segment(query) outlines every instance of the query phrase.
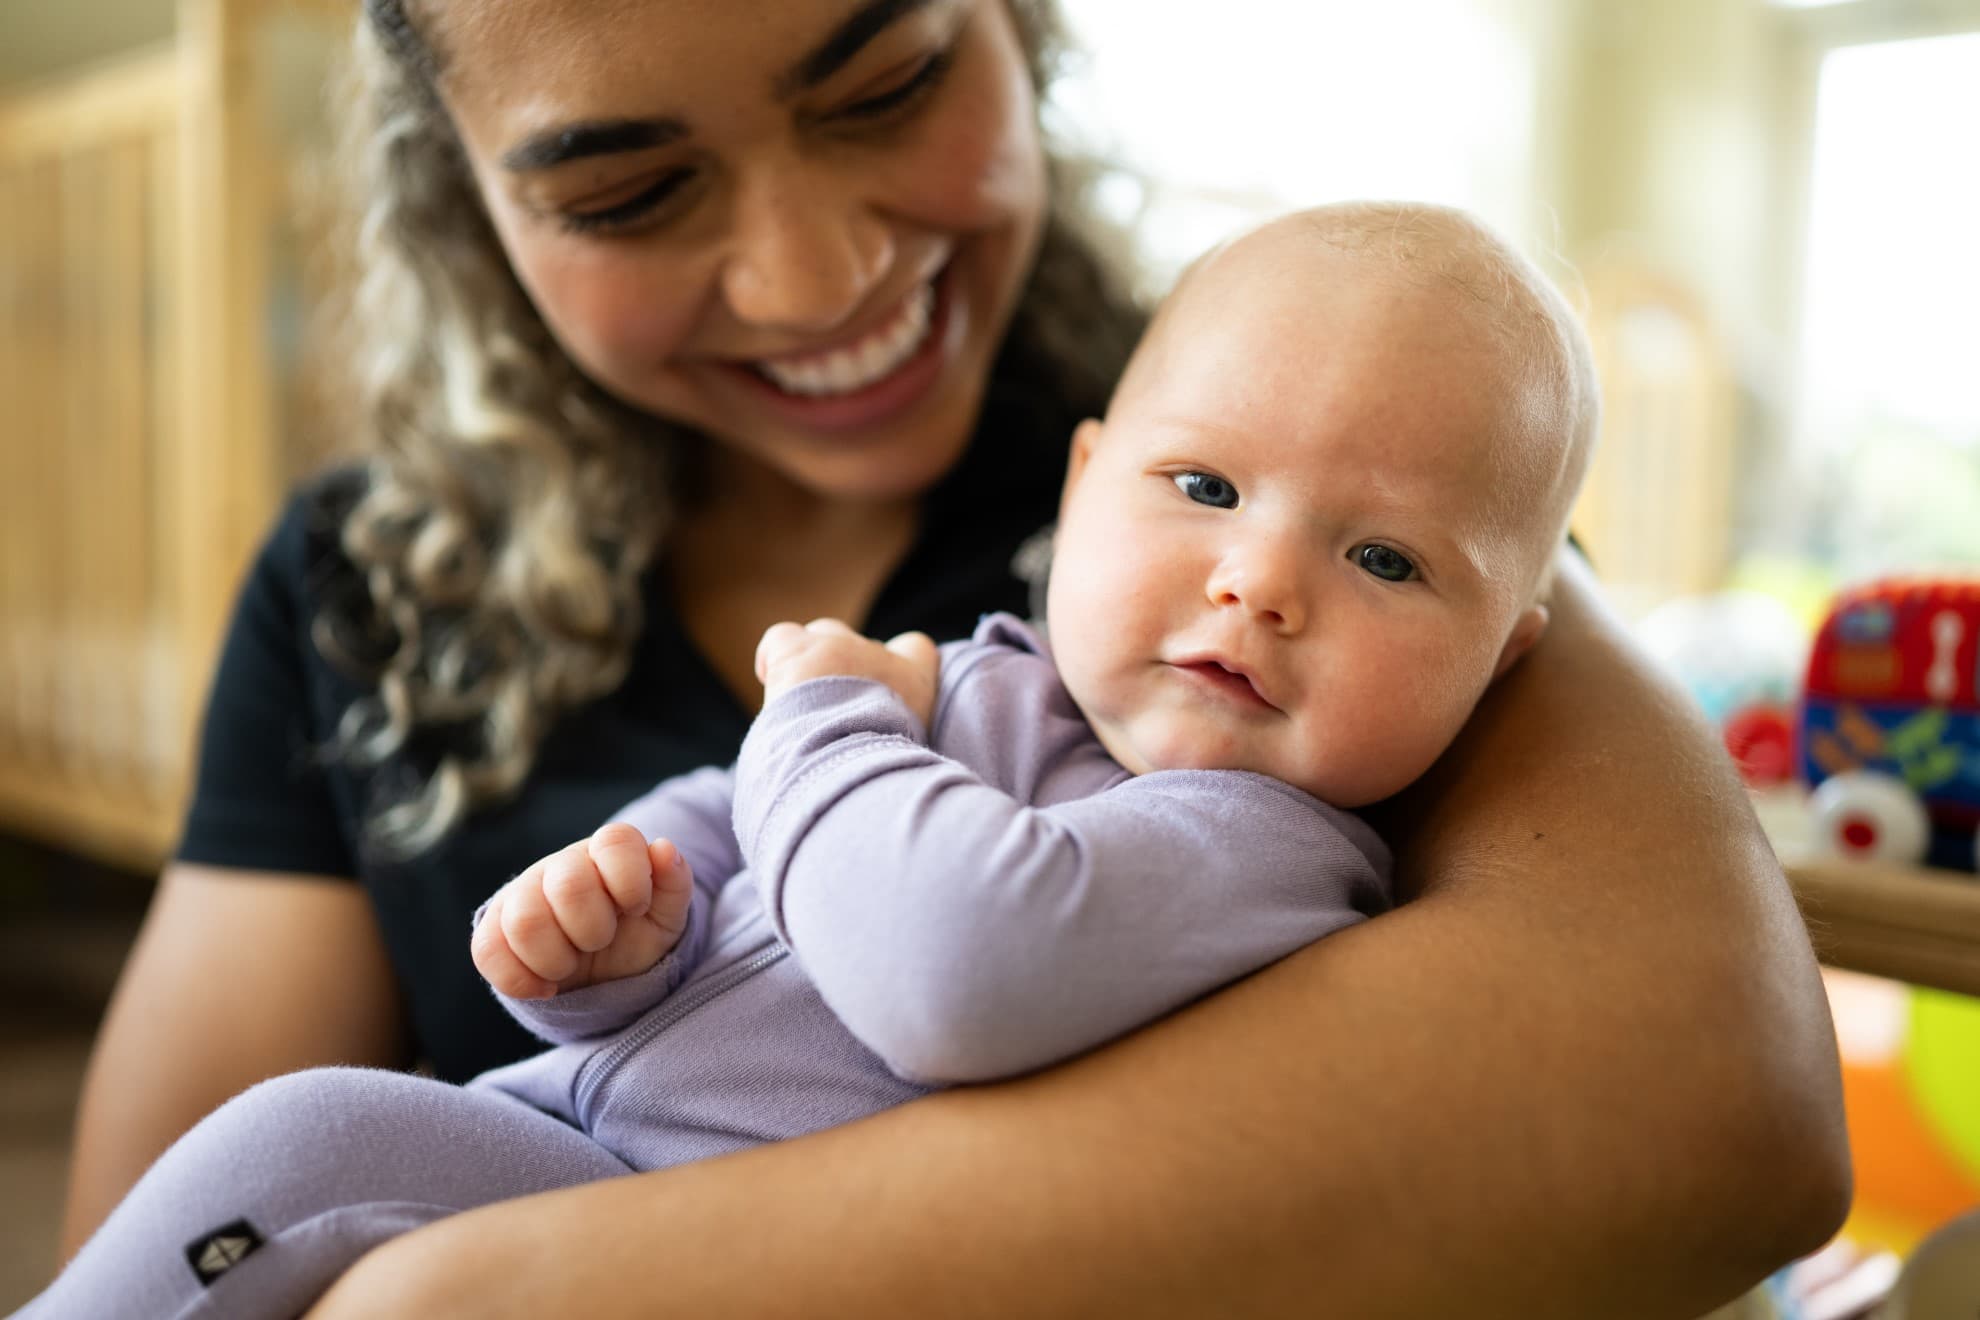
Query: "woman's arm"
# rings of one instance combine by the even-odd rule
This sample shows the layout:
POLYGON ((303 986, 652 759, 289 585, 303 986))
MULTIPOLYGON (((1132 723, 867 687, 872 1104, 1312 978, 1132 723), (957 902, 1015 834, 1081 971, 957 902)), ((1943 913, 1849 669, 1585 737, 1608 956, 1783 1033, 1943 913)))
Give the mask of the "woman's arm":
POLYGON ((409 1048, 395 986, 368 898, 360 886, 342 880, 257 874, 180 864, 166 870, 97 1038, 82 1094, 61 1243, 64 1261, 73 1254, 156 1156, 192 1124, 237 1092, 271 1075, 326 1063, 404 1066, 409 1048))
POLYGON ((1348 930, 1101 1052, 1025 1081, 939 1095, 831 1132, 694 1166, 499 1205, 440 1223, 381 1248, 345 1277, 313 1316, 647 1314, 654 1304, 740 1316, 1003 1315, 1694 1316, 1824 1239, 1843 1216, 1849 1185, 1833 1036, 1807 942, 1772 856, 1708 735, 1596 607, 1584 570, 1568 568, 1547 639, 1490 694, 1464 738, 1401 817, 1414 832, 1400 860, 1422 897, 1394 913, 1348 930))

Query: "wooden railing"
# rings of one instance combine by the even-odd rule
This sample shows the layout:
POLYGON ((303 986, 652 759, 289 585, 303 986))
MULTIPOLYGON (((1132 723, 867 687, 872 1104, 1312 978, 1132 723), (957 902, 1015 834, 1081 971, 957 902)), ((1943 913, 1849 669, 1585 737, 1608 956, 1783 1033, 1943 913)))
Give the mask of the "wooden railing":
POLYGON ((1917 867, 1810 858, 1789 862, 1787 870, 1819 956, 1828 965, 1980 997, 1980 881, 1971 874, 1917 867))
POLYGON ((280 175, 271 163, 257 39, 273 0, 182 0, 173 43, 50 85, 0 98, 0 826, 138 869, 153 867, 169 849, 188 783, 193 732, 239 572, 271 515, 286 472, 271 409, 274 374, 268 342, 271 228, 280 175))

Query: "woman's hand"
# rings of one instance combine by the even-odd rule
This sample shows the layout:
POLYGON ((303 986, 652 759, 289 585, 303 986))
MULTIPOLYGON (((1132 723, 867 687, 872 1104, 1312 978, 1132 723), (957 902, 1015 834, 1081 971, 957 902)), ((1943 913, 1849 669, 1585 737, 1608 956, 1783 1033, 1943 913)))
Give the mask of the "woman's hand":
POLYGON ((838 619, 818 619, 806 624, 780 622, 767 630, 758 645, 755 661, 756 676, 764 684, 766 705, 787 690, 815 677, 848 676, 875 680, 895 691, 926 727, 932 717, 939 669, 939 654, 934 641, 921 631, 899 634, 883 644, 863 637, 838 619))

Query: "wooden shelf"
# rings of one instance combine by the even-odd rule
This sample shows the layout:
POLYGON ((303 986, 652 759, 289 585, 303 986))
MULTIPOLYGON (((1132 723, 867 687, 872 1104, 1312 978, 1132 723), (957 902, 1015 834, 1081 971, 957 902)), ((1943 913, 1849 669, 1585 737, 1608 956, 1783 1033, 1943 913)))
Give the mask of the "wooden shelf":
POLYGON ((1786 861, 1786 869, 1819 958, 1829 965, 1980 997, 1980 878, 1960 872, 1831 859, 1786 861))

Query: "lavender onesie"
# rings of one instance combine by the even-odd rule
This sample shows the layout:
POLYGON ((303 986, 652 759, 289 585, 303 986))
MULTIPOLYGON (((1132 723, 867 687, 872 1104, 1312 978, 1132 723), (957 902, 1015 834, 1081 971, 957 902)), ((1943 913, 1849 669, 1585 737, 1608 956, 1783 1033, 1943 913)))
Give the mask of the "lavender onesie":
POLYGON ((535 1001, 503 1000, 507 1009, 554 1048, 459 1087, 393 1072, 326 1068, 275 1079, 232 1099, 166 1152, 26 1317, 162 1316, 263 1317, 298 1314, 366 1249, 433 1219, 501 1199, 703 1158, 844 1123, 943 1086, 1023 1074, 1092 1048, 1389 904, 1386 848, 1361 821, 1275 779, 1240 771, 1162 771, 1134 778, 1106 754, 1060 683, 1039 634, 1009 615, 995 615, 942 652, 941 687, 929 729, 883 684, 849 677, 812 680, 778 697, 755 721, 733 770, 703 770, 665 783, 621 814, 648 835, 670 837, 692 864, 696 889, 679 946, 647 974, 535 1001))

